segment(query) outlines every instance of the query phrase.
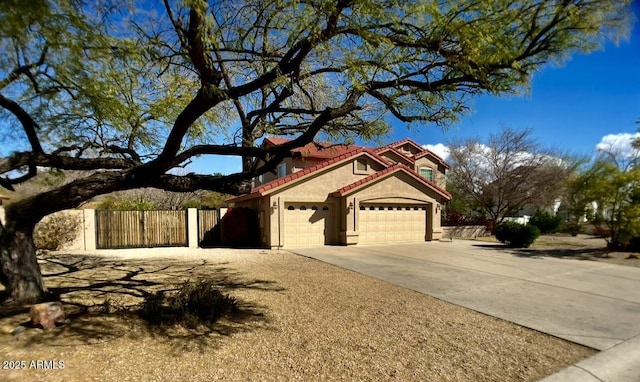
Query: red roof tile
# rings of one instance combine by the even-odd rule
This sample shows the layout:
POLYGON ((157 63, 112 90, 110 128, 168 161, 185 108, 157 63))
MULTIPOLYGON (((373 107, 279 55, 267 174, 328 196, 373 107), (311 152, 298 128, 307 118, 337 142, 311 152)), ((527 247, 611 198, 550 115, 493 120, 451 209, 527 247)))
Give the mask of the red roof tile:
POLYGON ((404 154, 394 147, 393 147, 389 145, 374 150, 379 154, 386 151, 391 151, 404 158, 411 163, 413 163, 414 159, 404 154))
MULTIPOLYGON (((312 142, 302 147, 293 149, 290 151, 294 153, 300 153, 301 157, 308 158, 329 159, 338 156, 356 149, 361 148, 360 146, 328 143, 327 142, 317 143, 312 142)), ((291 141, 292 139, 273 137, 265 137, 265 142, 275 146, 291 141)))
POLYGON ((268 191, 297 179, 348 158, 353 157, 359 154, 366 153, 384 165, 388 165, 388 162, 379 156, 372 150, 368 148, 358 147, 357 149, 351 150, 340 155, 319 163, 315 165, 296 172, 254 188, 247 194, 241 195, 236 198, 231 199, 228 201, 233 201, 240 198, 244 199, 262 195, 268 191))

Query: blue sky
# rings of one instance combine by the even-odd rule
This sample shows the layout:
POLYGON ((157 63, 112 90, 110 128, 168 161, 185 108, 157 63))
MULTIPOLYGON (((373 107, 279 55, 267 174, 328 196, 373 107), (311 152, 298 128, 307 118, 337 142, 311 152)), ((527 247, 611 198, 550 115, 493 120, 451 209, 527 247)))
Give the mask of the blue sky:
MULTIPOLYGON (((396 127, 394 134, 398 136, 405 134, 422 144, 442 143, 453 137, 484 137, 499 130, 500 126, 507 126, 518 129, 531 128, 536 139, 544 145, 580 154, 592 155, 605 136, 612 135, 606 139, 612 141, 619 135, 636 133, 640 127, 636 122, 640 119, 640 25, 636 22, 628 40, 621 40, 618 45, 607 43, 603 49, 587 54, 577 54, 561 66, 547 66, 534 75, 530 93, 521 97, 498 98, 487 96, 476 99, 470 115, 463 117, 461 121, 446 132, 427 128, 408 133, 396 127)), ((640 19, 640 2, 636 1, 633 6, 636 19, 640 19)))
MULTIPOLYGON (((410 138, 423 145, 427 145, 442 156, 446 156, 439 145, 452 138, 476 137, 483 138, 505 126, 517 129, 532 128, 534 138, 543 145, 578 154, 593 156, 596 152, 596 146, 606 140, 615 141, 637 132, 640 126, 636 121, 640 120, 640 26, 637 20, 628 39, 621 40, 618 45, 610 41, 601 49, 588 54, 576 54, 561 65, 547 65, 534 75, 529 93, 525 95, 505 97, 485 96, 476 98, 470 106, 471 112, 446 131, 434 126, 414 126, 410 129, 400 123, 394 125, 392 134, 384 139, 384 143, 410 138)), ((206 162, 199 160, 191 167, 193 171, 210 172, 212 167, 223 173, 240 171, 240 160, 236 158, 208 158, 206 162)), ((633 5, 636 20, 640 19, 640 1, 635 1, 633 5)))

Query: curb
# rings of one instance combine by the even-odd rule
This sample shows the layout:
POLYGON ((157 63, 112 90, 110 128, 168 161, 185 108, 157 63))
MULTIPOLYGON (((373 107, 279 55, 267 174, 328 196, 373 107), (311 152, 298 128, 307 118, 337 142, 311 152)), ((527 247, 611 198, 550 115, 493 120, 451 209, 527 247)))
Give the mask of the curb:
POLYGON ((633 382, 640 381, 640 334, 629 339, 589 358, 573 365, 541 380, 538 382, 561 382, 570 381, 593 382, 633 382))

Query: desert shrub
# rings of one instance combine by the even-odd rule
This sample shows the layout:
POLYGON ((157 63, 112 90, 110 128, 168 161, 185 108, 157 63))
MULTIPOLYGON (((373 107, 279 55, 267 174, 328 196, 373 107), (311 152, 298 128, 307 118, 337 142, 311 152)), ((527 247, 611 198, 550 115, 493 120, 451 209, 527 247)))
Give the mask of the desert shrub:
POLYGON ((509 247, 516 248, 527 248, 539 237, 540 233, 539 229, 537 227, 530 225, 525 225, 508 221, 500 223, 496 226, 494 232, 497 240, 507 244, 509 247))
POLYGON ((605 227, 599 226, 595 226, 592 230, 593 235, 603 238, 607 238, 611 236, 611 230, 605 227))
POLYGON ((71 214, 63 213, 59 213, 47 217, 36 225, 33 236, 36 249, 43 250, 49 250, 53 251, 61 249, 66 244, 72 243, 76 239, 78 231, 80 227, 81 221, 79 217, 71 214))
POLYGON ((139 313, 144 319, 156 324, 176 324, 191 328, 195 328, 201 325, 209 325, 216 322, 220 318, 236 309, 237 304, 236 299, 221 292, 212 280, 203 280, 196 282, 187 281, 177 286, 177 290, 170 292, 160 291, 146 297, 141 305, 139 313))
POLYGON ((556 232, 562 223, 562 219, 558 216, 547 211, 539 210, 530 218, 529 224, 537 227, 542 234, 556 232))
POLYGON ((569 233, 573 236, 577 236, 578 234, 582 233, 583 229, 582 225, 580 223, 573 221, 564 224, 563 228, 563 232, 569 233))
POLYGON ((142 196, 136 197, 126 197, 114 198, 112 197, 106 198, 98 205, 98 209, 105 210, 132 211, 148 211, 157 210, 156 204, 152 201, 142 196))

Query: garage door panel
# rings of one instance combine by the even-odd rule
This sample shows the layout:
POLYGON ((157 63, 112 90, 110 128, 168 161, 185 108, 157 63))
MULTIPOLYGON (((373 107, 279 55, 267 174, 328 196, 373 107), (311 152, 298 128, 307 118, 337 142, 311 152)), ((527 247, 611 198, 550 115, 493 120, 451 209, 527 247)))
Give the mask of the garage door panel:
POLYGON ((359 226, 359 243, 366 244, 411 242, 424 241, 426 233, 427 223, 426 206, 390 205, 371 205, 363 204, 360 209, 359 226))
POLYGON ((326 232, 327 226, 331 224, 332 209, 329 205, 321 203, 287 203, 284 218, 284 246, 289 247, 313 246, 324 245, 326 241, 326 232))

